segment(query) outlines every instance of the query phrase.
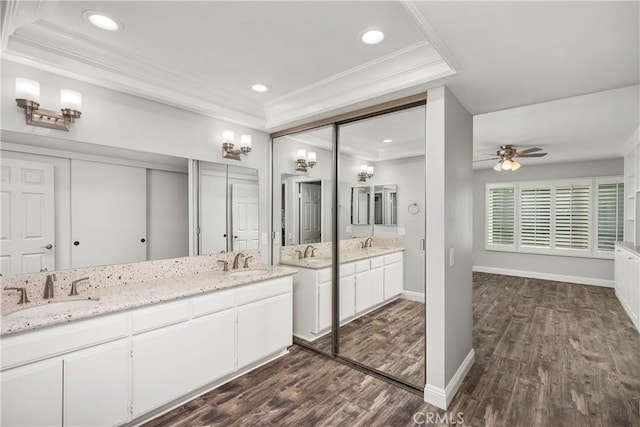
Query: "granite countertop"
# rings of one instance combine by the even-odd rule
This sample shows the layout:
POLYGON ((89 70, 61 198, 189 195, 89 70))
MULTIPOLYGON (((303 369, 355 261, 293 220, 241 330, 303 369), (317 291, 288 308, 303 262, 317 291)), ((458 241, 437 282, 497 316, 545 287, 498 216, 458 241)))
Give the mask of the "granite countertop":
MULTIPOLYGON (((404 251, 404 248, 400 247, 386 248, 375 247, 371 248, 357 249, 340 252, 340 264, 357 261, 404 251)), ((320 269, 330 267, 332 264, 332 257, 308 257, 310 258, 296 259, 287 259, 279 261, 281 265, 285 265, 311 269, 320 269)))
POLYGON ((126 284, 121 286, 111 286, 80 291, 80 295, 72 297, 66 296, 57 296, 51 300, 12 306, 6 313, 2 313, 2 322, 0 335, 4 336, 15 333, 92 317, 100 315, 114 313, 125 310, 196 295, 295 274, 295 269, 278 266, 262 265, 254 265, 250 270, 259 270, 265 273, 247 276, 232 275, 235 271, 224 272, 220 271, 213 271, 126 284), (19 316, 17 312, 33 307, 73 300, 96 300, 89 304, 81 304, 58 314, 48 314, 19 316), (5 316, 12 313, 16 313, 6 319, 5 316))
POLYGON ((620 247, 629 251, 638 256, 640 256, 640 247, 636 246, 635 247, 633 243, 627 242, 616 242, 616 245, 620 246, 620 247))

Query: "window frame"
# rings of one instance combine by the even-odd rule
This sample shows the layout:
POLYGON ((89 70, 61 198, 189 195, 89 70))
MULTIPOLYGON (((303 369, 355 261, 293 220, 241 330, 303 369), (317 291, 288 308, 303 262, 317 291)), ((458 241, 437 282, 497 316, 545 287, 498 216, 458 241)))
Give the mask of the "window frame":
MULTIPOLYGON (((598 249, 598 184, 624 183, 624 175, 610 176, 528 181, 518 181, 491 183, 485 184, 485 250, 492 251, 574 257, 579 258, 613 259, 614 251, 603 251, 598 249), (556 248, 556 188, 569 185, 576 186, 589 185, 589 200, 588 249, 556 248), (549 247, 523 246, 521 233, 522 215, 522 190, 528 188, 550 188, 550 218, 549 247), (489 191, 494 188, 513 188, 514 194, 514 243, 509 245, 501 244, 494 244, 489 242, 489 191)), ((627 201, 623 199, 623 203, 627 201)))

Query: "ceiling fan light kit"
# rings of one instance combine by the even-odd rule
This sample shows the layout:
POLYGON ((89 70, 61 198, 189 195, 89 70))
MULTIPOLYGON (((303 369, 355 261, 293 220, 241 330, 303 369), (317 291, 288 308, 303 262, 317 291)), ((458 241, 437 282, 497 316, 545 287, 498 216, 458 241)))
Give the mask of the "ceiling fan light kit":
MULTIPOLYGON (((543 157, 547 155, 547 153, 538 153, 538 151, 542 151, 542 149, 537 147, 531 148, 521 151, 517 151, 515 147, 511 145, 503 145, 496 153, 498 161, 493 167, 493 170, 497 172, 508 171, 517 171, 522 165, 514 158, 531 157, 543 157)), ((485 160, 493 160, 497 158, 487 159, 485 160)))

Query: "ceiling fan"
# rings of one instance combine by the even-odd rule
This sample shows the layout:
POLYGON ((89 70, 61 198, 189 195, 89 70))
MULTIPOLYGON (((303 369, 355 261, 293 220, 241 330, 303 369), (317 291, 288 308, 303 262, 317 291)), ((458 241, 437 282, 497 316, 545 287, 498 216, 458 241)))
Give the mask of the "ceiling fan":
POLYGON ((496 152, 496 156, 488 159, 476 160, 478 161, 499 160, 493 168, 496 172, 507 171, 515 171, 521 167, 520 163, 515 160, 516 158, 537 157, 544 157, 549 153, 541 153, 542 149, 538 147, 529 148, 520 151, 516 149, 516 147, 512 145, 502 145, 496 152))

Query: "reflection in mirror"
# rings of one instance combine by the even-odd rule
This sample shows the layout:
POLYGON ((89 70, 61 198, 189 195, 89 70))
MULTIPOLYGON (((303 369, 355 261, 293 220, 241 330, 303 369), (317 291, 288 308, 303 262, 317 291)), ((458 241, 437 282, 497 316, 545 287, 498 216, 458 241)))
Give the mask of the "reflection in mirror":
POLYGON ((351 225, 366 225, 370 224, 370 218, 369 211, 371 195, 371 187, 356 186, 351 188, 351 225))
POLYGON ((252 168, 199 161, 199 213, 198 217, 199 227, 199 254, 208 254, 231 251, 240 251, 250 249, 259 249, 259 202, 258 171, 252 168))
MULTIPOLYGON (((372 186, 373 198, 368 204, 373 225, 355 225, 356 221, 340 216, 338 226, 342 231, 340 257, 339 352, 341 356, 421 389, 425 386, 425 261, 420 242, 424 237, 425 214, 411 215, 406 208, 414 201, 423 206, 425 190, 425 107, 421 106, 348 123, 339 127, 339 177, 341 181, 356 180, 362 164, 373 166, 374 174, 366 182, 372 186)), ((357 193, 364 205, 367 190, 346 188, 348 198, 357 193)))
POLYGON ((29 141, 12 140, 12 133, 3 131, 2 168, 2 236, 24 236, 17 239, 3 239, 0 272, 5 275, 124 263, 188 256, 188 184, 186 159, 105 146, 31 135, 29 141), (11 205, 14 210, 10 216, 7 210, 11 205), (28 230, 27 236, 20 230, 28 230))
POLYGON ((295 341, 327 353, 331 353, 332 273, 331 248, 332 214, 332 127, 328 126, 273 139, 273 227, 278 237, 274 240, 273 255, 274 264, 280 263, 295 267, 299 271, 293 278, 293 328, 295 341), (312 168, 307 161, 315 155, 315 163, 312 168), (304 163, 302 157, 308 159, 304 163))
POLYGON ((374 188, 374 215, 375 219, 374 224, 379 225, 397 225, 397 185, 376 185, 374 188))

